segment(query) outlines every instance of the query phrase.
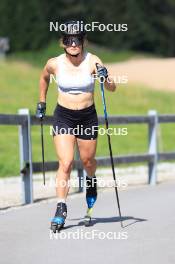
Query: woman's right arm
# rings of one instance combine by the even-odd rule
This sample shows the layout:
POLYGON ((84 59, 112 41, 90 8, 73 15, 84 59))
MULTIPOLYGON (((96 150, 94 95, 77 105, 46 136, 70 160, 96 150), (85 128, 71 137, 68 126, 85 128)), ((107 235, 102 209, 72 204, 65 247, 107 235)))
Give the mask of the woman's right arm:
POLYGON ((54 58, 50 59, 49 59, 46 64, 40 76, 39 87, 39 102, 46 102, 46 97, 49 85, 50 79, 50 75, 52 74, 54 75, 56 71, 56 59, 54 58))

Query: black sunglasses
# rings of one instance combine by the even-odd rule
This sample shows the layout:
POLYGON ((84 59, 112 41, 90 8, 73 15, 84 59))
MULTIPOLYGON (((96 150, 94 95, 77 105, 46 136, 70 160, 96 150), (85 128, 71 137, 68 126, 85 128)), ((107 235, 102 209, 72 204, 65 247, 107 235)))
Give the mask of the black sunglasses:
POLYGON ((82 45, 84 40, 83 39, 82 37, 78 36, 64 36, 63 39, 63 44, 67 46, 72 46, 72 45, 74 42, 76 46, 78 46, 82 45))

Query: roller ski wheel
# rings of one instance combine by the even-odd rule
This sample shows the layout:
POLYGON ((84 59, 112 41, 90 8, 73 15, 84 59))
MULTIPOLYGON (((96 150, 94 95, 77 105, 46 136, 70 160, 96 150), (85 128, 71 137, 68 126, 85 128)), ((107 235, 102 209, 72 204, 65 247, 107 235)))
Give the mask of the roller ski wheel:
POLYGON ((59 203, 58 202, 56 211, 55 216, 52 220, 51 222, 51 226, 50 228, 53 233, 60 232, 61 229, 63 229, 65 222, 65 221, 67 214, 67 207, 65 203, 59 203))
POLYGON ((87 227, 91 225, 92 225, 92 208, 91 208, 87 210, 87 213, 84 218, 84 225, 87 227))
POLYGON ((51 223, 51 228, 50 228, 53 233, 59 232, 64 228, 64 224, 58 224, 54 222, 51 223))

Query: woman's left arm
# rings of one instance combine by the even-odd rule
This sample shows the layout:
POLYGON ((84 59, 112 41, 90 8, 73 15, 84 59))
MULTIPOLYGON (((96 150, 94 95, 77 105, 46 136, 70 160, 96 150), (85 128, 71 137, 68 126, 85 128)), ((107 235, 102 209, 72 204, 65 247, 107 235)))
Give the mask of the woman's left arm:
POLYGON ((100 71, 103 77, 104 83, 105 88, 110 91, 114 92, 116 89, 117 88, 116 85, 114 78, 112 76, 104 66, 102 62, 97 56, 93 55, 92 56, 93 66, 94 72, 95 74, 99 74, 99 72, 98 72, 96 67, 96 63, 101 64, 99 65, 103 67, 101 69, 100 71))
POLYGON ((114 92, 115 91, 117 87, 116 88, 116 84, 113 78, 112 77, 109 73, 108 71, 108 76, 105 81, 104 84, 106 89, 111 91, 114 92))

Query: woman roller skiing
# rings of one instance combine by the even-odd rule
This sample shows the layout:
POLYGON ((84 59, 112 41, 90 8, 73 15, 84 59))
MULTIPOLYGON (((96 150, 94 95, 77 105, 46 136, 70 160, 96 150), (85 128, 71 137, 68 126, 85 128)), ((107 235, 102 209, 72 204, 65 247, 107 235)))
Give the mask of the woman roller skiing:
POLYGON ((58 231, 64 226, 67 213, 66 199, 69 191, 68 182, 70 175, 74 158, 74 147, 77 142, 82 163, 86 172, 86 190, 87 214, 85 217, 85 225, 90 223, 92 210, 97 198, 97 183, 95 174, 96 168, 96 161, 95 157, 96 151, 98 132, 98 121, 96 109, 94 103, 94 80, 93 75, 96 74, 100 77, 103 77, 105 82, 105 88, 111 91, 115 91, 116 86, 112 78, 108 77, 108 72, 98 57, 84 50, 84 43, 86 32, 84 28, 79 29, 77 21, 65 22, 65 29, 62 33, 61 44, 64 49, 64 53, 57 57, 48 60, 41 74, 39 86, 40 87, 39 102, 37 105, 37 116, 44 118, 46 111, 46 97, 49 85, 50 75, 52 74, 56 76, 58 87, 58 97, 56 107, 54 111, 53 132, 53 139, 59 163, 59 167, 56 178, 57 185, 56 187, 57 203, 55 215, 51 221, 51 230, 54 232, 58 231), (96 68, 96 62, 103 66, 98 71, 96 68), (79 127, 80 133, 74 133, 73 129, 79 127), (67 185, 59 184, 65 181, 67 185))

